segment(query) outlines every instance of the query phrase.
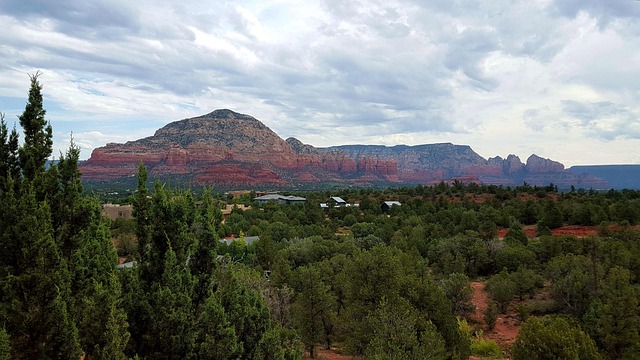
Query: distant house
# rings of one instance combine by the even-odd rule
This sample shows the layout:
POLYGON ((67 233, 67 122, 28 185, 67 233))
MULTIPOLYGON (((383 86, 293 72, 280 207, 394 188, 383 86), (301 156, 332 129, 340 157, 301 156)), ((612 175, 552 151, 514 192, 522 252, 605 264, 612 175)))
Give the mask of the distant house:
POLYGON ((348 204, 345 200, 340 197, 335 196, 337 197, 331 197, 326 203, 322 203, 321 202, 320 207, 324 209, 327 209, 331 207, 341 207, 358 206, 358 204, 348 204))
POLYGON ((389 211, 393 206, 401 206, 401 203, 397 201, 386 201, 381 204, 381 209, 383 213, 385 213, 389 211))
MULTIPOLYGON (((248 236, 243 238, 246 245, 250 245, 255 242, 259 240, 259 236, 248 236)), ((230 237, 228 238, 220 239, 219 241, 224 244, 229 245, 235 241, 238 241, 242 238, 234 238, 230 237)))
POLYGON ((129 261, 131 262, 127 262, 120 264, 118 264, 117 267, 119 269, 126 269, 133 268, 136 264, 136 262, 134 261, 129 261))
POLYGON ((224 219, 225 219, 232 213, 233 209, 248 210, 252 209, 251 208, 250 206, 246 206, 243 204, 227 204, 224 209, 222 209, 223 220, 224 219))
POLYGON ((103 204, 102 208, 102 212, 103 216, 110 218, 111 220, 115 220, 119 218, 122 218, 126 220, 133 218, 132 212, 133 210, 132 205, 103 204))
POLYGON ((335 204, 336 207, 346 206, 347 204, 347 202, 340 197, 331 197, 331 200, 336 203, 335 204))
POLYGON ((257 202, 265 203, 270 201, 274 201, 278 203, 289 204, 300 203, 304 203, 306 200, 306 198, 294 196, 286 196, 278 194, 268 194, 254 198, 254 201, 259 201, 257 202))

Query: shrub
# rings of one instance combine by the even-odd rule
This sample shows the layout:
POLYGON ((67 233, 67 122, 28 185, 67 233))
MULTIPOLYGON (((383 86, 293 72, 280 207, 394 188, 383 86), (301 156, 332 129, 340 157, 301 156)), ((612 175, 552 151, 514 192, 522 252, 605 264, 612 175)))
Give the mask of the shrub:
POLYGON ((502 357, 502 350, 494 340, 484 339, 482 336, 482 332, 473 338, 470 347, 472 356, 495 359, 502 357))

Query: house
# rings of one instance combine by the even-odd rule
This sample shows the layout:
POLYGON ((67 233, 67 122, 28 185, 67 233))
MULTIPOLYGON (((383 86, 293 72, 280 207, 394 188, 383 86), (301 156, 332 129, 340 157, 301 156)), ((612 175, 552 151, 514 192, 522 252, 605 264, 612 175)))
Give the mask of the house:
POLYGON ((105 204, 102 207, 102 212, 103 216, 107 217, 112 220, 115 220, 119 218, 122 218, 126 220, 133 218, 132 211, 133 213, 133 209, 132 205, 105 204))
POLYGON ((304 203, 306 200, 306 198, 294 196, 285 196, 278 194, 268 194, 254 198, 254 201, 259 201, 257 202, 265 203, 270 201, 274 201, 278 203, 287 204, 304 203))
POLYGON ((359 206, 359 204, 348 204, 345 200, 340 197, 335 196, 337 197, 332 197, 325 203, 321 203, 320 206, 323 209, 327 209, 331 207, 344 207, 355 206, 359 206))
MULTIPOLYGON (((259 236, 247 236, 243 238, 243 239, 246 245, 250 245, 255 242, 259 240, 259 236)), ((224 244, 229 245, 235 241, 238 241, 242 238, 238 238, 228 237, 229 238, 220 239, 219 241, 224 244)))
POLYGON ((129 261, 131 262, 127 262, 120 264, 117 265, 117 269, 129 269, 135 267, 136 263, 135 261, 129 261))
POLYGON ((401 203, 397 201, 386 201, 381 204, 381 209, 383 213, 387 213, 393 206, 401 206, 401 203))
POLYGON ((222 209, 223 220, 224 219, 225 219, 232 213, 233 209, 239 209, 244 211, 246 210, 250 210, 251 208, 250 206, 246 206, 243 204, 226 204, 224 209, 222 209))

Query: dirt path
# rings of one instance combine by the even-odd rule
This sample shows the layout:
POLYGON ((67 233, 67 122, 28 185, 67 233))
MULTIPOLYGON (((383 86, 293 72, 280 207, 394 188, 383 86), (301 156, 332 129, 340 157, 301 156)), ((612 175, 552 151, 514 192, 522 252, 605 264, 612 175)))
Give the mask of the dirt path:
POLYGON ((508 311, 507 314, 499 314, 495 325, 494 329, 489 331, 484 320, 484 314, 488 306, 489 297, 485 290, 485 284, 481 282, 472 282, 471 284, 474 290, 472 301, 476 308, 475 312, 471 317, 474 322, 480 325, 483 330, 484 336, 485 338, 495 340, 504 349, 514 342, 520 328, 520 324, 512 311, 508 311))
MULTIPOLYGON (((331 350, 323 349, 317 349, 317 354, 315 359, 318 360, 355 360, 356 358, 355 357, 341 354, 335 349, 329 349, 331 350)), ((308 353, 305 353, 305 359, 311 359, 308 357, 308 353)))

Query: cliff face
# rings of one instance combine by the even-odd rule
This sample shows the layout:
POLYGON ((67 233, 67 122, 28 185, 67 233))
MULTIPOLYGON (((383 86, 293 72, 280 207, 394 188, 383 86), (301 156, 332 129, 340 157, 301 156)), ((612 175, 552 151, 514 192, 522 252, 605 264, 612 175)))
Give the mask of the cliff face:
POLYGON ((94 150, 90 159, 80 165, 84 180, 111 180, 135 176, 140 160, 147 166, 151 175, 157 177, 170 177, 179 176, 185 180, 226 186, 263 185, 289 186, 298 184, 329 181, 360 184, 383 183, 431 184, 449 180, 490 184, 519 185, 524 181, 532 185, 547 185, 551 182, 558 185, 605 188, 606 184, 601 179, 567 172, 560 163, 533 155, 523 164, 517 156, 509 155, 505 160, 499 157, 484 159, 467 146, 446 143, 414 146, 397 146, 353 145, 319 148, 304 144, 295 138, 284 140, 255 118, 228 110, 217 110, 209 114, 168 124, 149 137, 123 144, 110 144, 94 150))

